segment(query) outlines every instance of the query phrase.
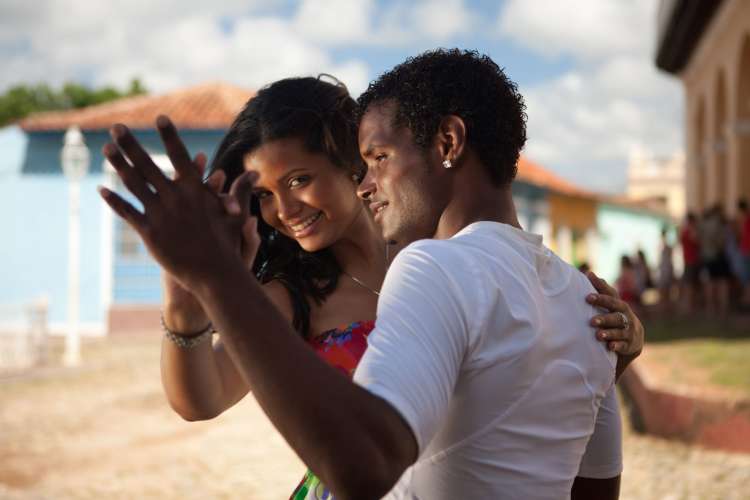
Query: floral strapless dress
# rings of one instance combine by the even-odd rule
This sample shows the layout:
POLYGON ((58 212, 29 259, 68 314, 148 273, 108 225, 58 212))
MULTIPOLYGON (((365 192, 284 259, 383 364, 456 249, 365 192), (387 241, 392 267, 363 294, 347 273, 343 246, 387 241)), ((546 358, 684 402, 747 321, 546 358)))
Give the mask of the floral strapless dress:
MULTIPOLYGON (((347 377, 351 378, 357 365, 367 348, 367 337, 374 327, 374 321, 361 321, 328 331, 308 341, 308 342, 318 355, 331 365, 341 370, 347 377)), ((291 495, 290 500, 334 500, 333 494, 309 468, 303 479, 291 495)))

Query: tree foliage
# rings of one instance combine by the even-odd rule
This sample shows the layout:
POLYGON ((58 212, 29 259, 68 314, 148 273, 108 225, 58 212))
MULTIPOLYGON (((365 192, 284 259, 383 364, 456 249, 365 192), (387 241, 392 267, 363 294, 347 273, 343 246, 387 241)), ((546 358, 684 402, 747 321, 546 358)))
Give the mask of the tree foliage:
POLYGON ((43 83, 32 85, 17 85, 10 88, 0 96, 0 127, 21 119, 33 112, 59 110, 78 108, 94 105, 123 97, 144 94, 148 92, 138 78, 132 80, 127 90, 121 91, 111 86, 106 86, 94 89, 77 83, 66 83, 58 91, 43 83))

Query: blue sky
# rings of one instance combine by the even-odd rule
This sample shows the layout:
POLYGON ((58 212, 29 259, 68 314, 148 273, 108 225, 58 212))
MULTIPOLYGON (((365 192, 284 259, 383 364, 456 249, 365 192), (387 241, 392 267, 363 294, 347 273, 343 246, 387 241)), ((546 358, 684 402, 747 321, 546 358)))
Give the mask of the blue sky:
POLYGON ((346 82, 353 94, 363 91, 368 81, 408 57, 431 47, 450 46, 476 49, 491 56, 517 82, 527 101, 529 120, 526 156, 577 184, 596 190, 615 192, 624 189, 628 157, 636 151, 667 156, 682 148, 682 89, 676 78, 658 72, 653 64, 657 0, 506 0, 499 2, 480 0, 231 0, 207 2, 203 0, 131 0, 126 3, 92 2, 85 0, 4 0, 0 6, 0 91, 15 83, 80 81, 94 85, 111 84, 123 87, 136 75, 155 93, 210 80, 223 80, 253 89, 281 77, 329 72, 346 82))

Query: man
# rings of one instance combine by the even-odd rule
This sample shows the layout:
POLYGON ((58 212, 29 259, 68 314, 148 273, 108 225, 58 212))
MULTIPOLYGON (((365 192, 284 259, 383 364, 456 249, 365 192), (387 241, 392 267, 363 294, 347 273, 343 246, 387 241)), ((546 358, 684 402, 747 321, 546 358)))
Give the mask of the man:
POLYGON ((688 212, 683 226, 681 227, 679 236, 683 254, 684 268, 682 279, 682 286, 683 306, 686 312, 691 312, 696 310, 696 295, 699 290, 701 266, 701 255, 697 217, 693 212, 688 212))
MULTIPOLYGON (((620 470, 617 410, 611 396, 616 364, 586 325, 593 312, 579 303, 592 289, 584 278, 542 246, 538 238, 520 231, 509 190, 519 152, 525 140, 522 102, 514 87, 491 60, 460 51, 427 53, 382 76, 363 97, 360 149, 370 168, 360 190, 388 238, 404 244, 422 237, 445 241, 421 241, 401 251, 388 272, 380 297, 376 327, 353 384, 324 363, 300 341, 248 273, 236 249, 245 214, 226 214, 221 201, 202 185, 172 125, 162 117, 157 124, 180 180, 168 182, 124 127, 115 127, 113 137, 133 167, 112 144, 104 151, 129 189, 145 204, 141 214, 114 193, 102 189, 103 198, 137 230, 158 262, 197 296, 223 336, 230 353, 269 418, 305 462, 312 465, 338 499, 395 498, 567 498, 577 472, 594 480, 578 479, 575 498, 616 498, 620 470), (425 96, 436 109, 411 108, 400 96, 425 96), (262 324, 255 331, 278 331, 274 336, 251 335, 243 325, 262 324), (396 81, 412 89, 404 95, 394 91, 396 81), (466 77, 476 83, 468 96, 464 91, 466 77), (496 152, 485 147, 492 141, 504 144, 496 152), (431 122, 418 115, 431 112, 438 119, 431 122)), ((638 321, 625 307, 598 325, 609 341, 624 342, 619 370, 640 351, 642 328, 631 343, 620 329, 638 321)), ((230 194, 246 208, 253 177, 249 173, 237 179, 230 194)))
POLYGON ((391 403, 405 417, 417 439, 421 458, 401 481, 406 497, 495 498, 504 493, 510 498, 556 498, 570 486, 553 478, 574 477, 596 413, 582 414, 581 405, 598 406, 605 392, 610 394, 602 422, 615 442, 608 457, 599 456, 595 471, 587 468, 581 472, 593 478, 612 478, 620 475, 619 438, 613 431, 619 423, 610 364, 601 351, 583 359, 580 352, 599 347, 580 330, 592 313, 576 306, 591 287, 586 279, 541 246, 541 238, 522 231, 516 217, 510 188, 520 151, 526 139, 523 101, 515 87, 489 58, 458 51, 436 51, 410 60, 377 79, 359 99, 363 115, 360 125, 360 150, 369 167, 360 189, 388 240, 411 242, 421 239, 398 256, 387 276, 378 306, 377 332, 354 380, 391 403), (583 383, 602 386, 600 396, 591 398, 583 383), (593 373, 590 363, 601 365, 595 382, 583 373, 593 373), (393 371, 399 360, 409 371, 393 371), (569 434, 561 430, 559 420, 567 421, 569 434), (581 453, 573 453, 573 441, 581 453))

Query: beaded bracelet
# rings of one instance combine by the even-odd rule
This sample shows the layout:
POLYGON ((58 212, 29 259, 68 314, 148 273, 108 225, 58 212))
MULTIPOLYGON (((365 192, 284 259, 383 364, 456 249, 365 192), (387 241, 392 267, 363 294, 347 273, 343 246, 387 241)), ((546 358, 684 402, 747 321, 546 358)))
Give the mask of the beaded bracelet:
POLYGON ((216 332, 212 323, 209 323, 206 328, 194 334, 188 336, 175 333, 167 327, 162 313, 160 317, 161 326, 164 332, 165 337, 182 349, 191 349, 211 338, 212 334, 216 332))

